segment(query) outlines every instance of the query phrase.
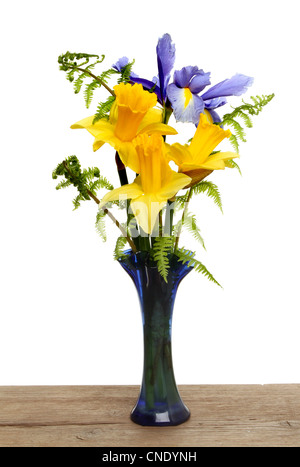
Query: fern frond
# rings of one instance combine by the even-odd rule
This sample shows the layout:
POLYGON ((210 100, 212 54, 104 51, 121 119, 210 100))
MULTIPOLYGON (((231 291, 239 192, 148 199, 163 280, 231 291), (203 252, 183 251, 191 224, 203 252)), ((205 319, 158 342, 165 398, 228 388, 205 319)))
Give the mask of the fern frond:
POLYGON ((195 252, 190 251, 183 248, 179 248, 175 253, 183 264, 187 263, 188 266, 191 267, 197 272, 202 274, 210 281, 221 287, 222 287, 219 283, 203 264, 199 260, 195 259, 195 252))
POLYGON ((198 227, 195 214, 187 213, 184 216, 183 223, 183 227, 185 227, 189 233, 191 233, 195 240, 200 243, 202 247, 206 250, 203 237, 202 236, 199 227, 198 227))
POLYGON ((232 159, 229 160, 225 161, 224 162, 226 167, 230 168, 234 168, 237 169, 241 176, 242 174, 241 170, 238 164, 232 159))
POLYGON ((109 96, 107 100, 104 102, 99 104, 96 111, 95 116, 93 120, 93 124, 103 118, 108 118, 108 115, 115 100, 115 96, 109 96))
POLYGON ((74 209, 76 209, 80 206, 80 202, 86 200, 90 200, 90 194, 96 195, 96 190, 100 188, 113 189, 113 187, 106 178, 101 176, 98 168, 81 169, 80 163, 77 157, 74 155, 69 157, 57 166, 52 174, 52 178, 56 179, 60 176, 66 178, 56 186, 57 189, 64 188, 72 185, 78 190, 78 194, 73 201, 74 209))
POLYGON ((207 194, 208 197, 212 199, 222 212, 223 212, 221 197, 218 187, 213 183, 209 181, 205 180, 202 181, 191 188, 193 190, 193 194, 198 194, 203 193, 207 194))
POLYGON ((86 78, 86 73, 84 72, 82 73, 81 73, 75 81, 74 84, 74 90, 75 94, 79 93, 82 87, 84 80, 85 76, 86 78))
POLYGON ((172 237, 156 237, 154 242, 153 249, 153 259, 157 264, 158 270, 162 277, 167 282, 168 271, 170 267, 169 262, 169 255, 173 247, 173 243, 174 241, 172 237))
POLYGON ((233 134, 232 133, 229 139, 229 140, 233 147, 236 153, 237 152, 238 154, 239 149, 239 145, 237 137, 233 134))
POLYGON ((62 189, 67 187, 71 185, 71 182, 68 180, 64 180, 62 181, 56 186, 56 190, 62 189))
POLYGON ((231 126, 235 133, 231 134, 230 141, 237 153, 239 146, 238 140, 246 143, 245 133, 240 123, 235 119, 238 118, 242 119, 244 123, 247 128, 251 128, 253 125, 250 116, 258 115, 267 104, 273 99, 275 95, 271 94, 272 95, 251 96, 252 103, 247 103, 242 99, 243 104, 237 107, 233 108, 233 111, 224 115, 221 122, 216 122, 217 125, 227 126, 231 126))
POLYGON ((100 236, 104 243, 105 242, 107 241, 107 238, 105 226, 105 217, 106 213, 103 209, 99 209, 98 213, 97 213, 95 225, 96 230, 100 236))
POLYGON ((119 79, 118 80, 118 84, 120 84, 122 82, 126 83, 130 81, 130 77, 135 60, 134 60, 123 67, 122 67, 121 71, 121 75, 119 79))
POLYGON ((101 85, 98 80, 94 80, 87 84, 83 93, 84 93, 84 96, 86 108, 89 108, 93 98, 94 91, 95 89, 100 87, 101 85))
POLYGON ((120 73, 118 71, 112 68, 109 69, 101 73, 98 78, 102 81, 106 83, 107 83, 107 81, 112 75, 120 73))
POLYGON ((235 132, 234 135, 235 133, 236 138, 242 140, 240 141, 246 142, 246 136, 244 131, 240 123, 234 119, 233 119, 226 121, 227 126, 232 126, 235 132))
POLYGON ((122 236, 121 236, 117 239, 114 251, 114 258, 115 260, 119 260, 124 254, 123 250, 127 242, 127 241, 126 237, 122 236))

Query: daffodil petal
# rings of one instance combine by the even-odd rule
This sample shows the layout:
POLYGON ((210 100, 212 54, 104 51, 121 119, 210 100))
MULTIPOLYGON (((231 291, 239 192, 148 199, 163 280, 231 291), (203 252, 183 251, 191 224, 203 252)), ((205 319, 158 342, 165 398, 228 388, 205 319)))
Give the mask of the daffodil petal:
POLYGON ((100 148, 105 144, 105 141, 95 140, 93 144, 93 150, 94 152, 98 150, 100 148))
POLYGON ((176 193, 188 185, 189 185, 192 179, 189 176, 182 173, 178 173, 172 170, 171 173, 170 177, 167 183, 165 183, 157 194, 157 198, 162 201, 163 200, 168 200, 172 198, 176 193))
POLYGON ((167 157, 174 162, 180 167, 184 162, 190 162, 192 161, 192 157, 187 147, 182 145, 179 143, 175 143, 172 145, 166 145, 167 147, 167 157))
POLYGON ((208 162, 211 161, 228 160, 236 158, 238 158, 241 156, 237 153, 228 151, 229 152, 219 152, 209 157, 208 162))
POLYGON ((85 129, 94 136, 96 136, 102 129, 105 124, 107 124, 107 121, 100 120, 93 124, 94 116, 91 116, 84 119, 83 119, 72 125, 71 124, 71 129, 85 129))
POLYGON ((136 150, 133 144, 130 142, 126 143, 125 141, 125 143, 121 143, 118 148, 118 152, 121 159, 123 163, 126 167, 128 167, 136 173, 140 173, 140 163, 138 155, 136 150))
POLYGON ((138 223, 141 227, 147 234, 151 234, 153 230, 159 213, 161 209, 165 206, 167 201, 162 201, 157 198, 156 195, 150 194, 143 194, 143 195, 133 200, 130 205, 133 213, 136 218, 138 223))
POLYGON ((93 145, 93 150, 95 151, 101 147, 104 143, 108 143, 109 144, 117 150, 118 148, 119 141, 115 136, 114 134, 113 127, 109 122, 105 121, 104 123, 103 121, 102 128, 96 133, 95 138, 93 145))
POLYGON ((161 123, 162 121, 162 110, 157 108, 152 108, 148 110, 141 123, 139 127, 139 131, 140 131, 145 127, 153 123, 161 123))
POLYGON ((134 199, 138 197, 143 193, 141 187, 138 183, 133 182, 133 183, 125 185, 108 192, 102 199, 99 206, 100 208, 104 206, 109 202, 119 200, 130 199, 134 199))
POLYGON ((224 130, 218 126, 210 123, 203 112, 200 116, 200 120, 195 134, 189 147, 189 149, 193 157, 193 161, 199 165, 197 166, 202 166, 202 165, 213 151, 224 138, 228 138, 231 134, 230 130, 224 130))
POLYGON ((150 135, 154 134, 165 135, 175 135, 179 133, 172 127, 168 125, 161 123, 152 123, 147 126, 143 127, 139 132, 138 134, 140 134, 145 133, 150 135))

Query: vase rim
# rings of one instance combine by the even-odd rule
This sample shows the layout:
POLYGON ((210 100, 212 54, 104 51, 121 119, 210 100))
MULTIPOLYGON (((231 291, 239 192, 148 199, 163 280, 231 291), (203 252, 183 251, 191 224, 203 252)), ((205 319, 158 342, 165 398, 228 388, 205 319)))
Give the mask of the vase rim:
MULTIPOLYGON (((122 264, 122 262, 126 261, 128 259, 134 258, 138 261, 139 259, 144 261, 149 259, 150 255, 148 251, 143 251, 133 252, 132 249, 127 249, 129 250, 125 250, 120 258, 118 258, 118 262, 122 264), (123 257, 125 256, 126 258, 123 257)), ((178 257, 175 253, 170 253, 169 256, 170 259, 174 258, 176 261, 186 267, 186 269, 190 270, 194 269, 194 267, 180 261, 178 257)), ((148 264, 147 267, 151 269, 157 269, 157 266, 155 265, 148 264)))

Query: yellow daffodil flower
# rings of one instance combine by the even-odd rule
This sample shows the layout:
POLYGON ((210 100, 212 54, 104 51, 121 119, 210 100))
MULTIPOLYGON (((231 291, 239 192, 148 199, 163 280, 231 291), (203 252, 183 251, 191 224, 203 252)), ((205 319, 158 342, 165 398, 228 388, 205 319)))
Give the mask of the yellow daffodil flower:
POLYGON ((100 207, 111 201, 123 199, 131 199, 131 209, 138 223, 147 234, 151 234, 154 228, 159 212, 176 193, 190 183, 191 178, 184 174, 173 171, 168 164, 165 153, 166 149, 162 137, 156 134, 149 136, 143 133, 133 141, 133 145, 138 155, 140 168, 140 174, 133 183, 121 187, 111 191, 105 195, 101 202, 100 207))
POLYGON ((169 151, 170 159, 174 161, 178 166, 180 172, 186 173, 200 171, 204 173, 206 171, 207 173, 214 170, 225 169, 225 161, 231 159, 239 157, 238 153, 230 152, 218 152, 212 155, 211 154, 213 151, 224 138, 228 138, 231 134, 230 130, 224 130, 220 127, 209 122, 207 118, 204 114, 201 114, 198 126, 190 145, 182 145, 178 143, 169 146, 169 151))
POLYGON ((100 148, 104 143, 108 143, 118 151, 122 162, 137 173, 140 173, 139 159, 132 142, 137 135, 145 133, 147 134, 172 135, 178 134, 175 129, 162 123, 162 110, 153 108, 157 103, 157 95, 143 90, 142 84, 128 84, 121 83, 114 87, 116 99, 111 109, 109 119, 101 119, 93 124, 94 116, 88 117, 72 125, 72 129, 84 128, 92 134, 95 138, 93 146, 94 151, 100 148))

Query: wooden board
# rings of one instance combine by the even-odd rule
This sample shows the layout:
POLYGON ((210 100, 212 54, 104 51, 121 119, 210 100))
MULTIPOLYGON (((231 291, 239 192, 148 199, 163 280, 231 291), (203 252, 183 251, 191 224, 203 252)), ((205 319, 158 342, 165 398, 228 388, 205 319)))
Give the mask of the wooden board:
POLYGON ((300 385, 194 385, 178 386, 182 397, 192 414, 190 419, 182 425, 174 427, 142 427, 131 422, 129 414, 137 399, 139 387, 133 386, 0 386, 0 447, 161 447, 300 447, 300 385))

